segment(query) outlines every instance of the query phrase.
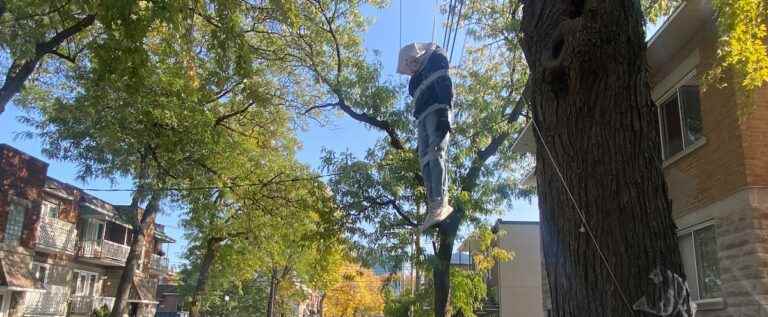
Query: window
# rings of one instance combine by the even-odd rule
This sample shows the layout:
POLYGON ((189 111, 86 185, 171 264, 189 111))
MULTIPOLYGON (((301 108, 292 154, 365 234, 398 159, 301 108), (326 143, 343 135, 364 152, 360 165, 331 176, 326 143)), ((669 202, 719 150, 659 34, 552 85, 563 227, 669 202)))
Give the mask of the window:
POLYGON ((74 277, 73 281, 74 285, 72 289, 74 296, 95 296, 97 291, 96 292, 97 283, 99 279, 98 273, 89 272, 83 271, 74 271, 74 277))
POLYGON ((58 203, 53 202, 44 200, 42 204, 42 216, 51 219, 58 219, 60 210, 60 207, 58 203))
POLYGON ((721 285, 715 226, 714 224, 709 224, 704 226, 700 226, 694 230, 687 231, 679 236, 679 241, 683 262, 684 268, 691 294, 693 300, 700 300, 717 298, 721 298, 721 285))
POLYGON ((50 273, 50 268, 48 264, 36 262, 32 262, 32 272, 35 277, 36 278, 44 285, 48 285, 48 277, 50 273))
POLYGON ((695 73, 691 73, 672 91, 673 92, 659 103, 659 117, 661 133, 662 153, 664 159, 667 159, 690 148, 703 137, 702 130, 702 123, 700 106, 699 87, 696 78, 695 73))
POLYGON ((9 207, 10 211, 7 221, 5 231, 4 241, 7 243, 18 244, 21 239, 22 232, 24 219, 25 215, 25 207, 22 205, 12 200, 9 207))

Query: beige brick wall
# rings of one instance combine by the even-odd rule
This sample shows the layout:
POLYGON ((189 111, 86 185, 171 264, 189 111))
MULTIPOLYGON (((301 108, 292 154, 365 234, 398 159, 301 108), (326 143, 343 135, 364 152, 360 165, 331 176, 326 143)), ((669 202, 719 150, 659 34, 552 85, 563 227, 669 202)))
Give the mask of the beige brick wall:
MULTIPOLYGON (((758 137, 761 133, 764 137, 768 131, 768 107, 763 111, 753 114, 754 118, 741 123, 738 108, 732 86, 720 87, 713 85, 702 86, 701 109, 704 136, 707 141, 701 146, 665 167, 669 193, 672 200, 675 217, 680 217, 692 211, 727 197, 748 185, 759 173, 763 173, 762 180, 768 180, 767 163, 765 158, 767 141, 758 137), (757 172, 761 167, 763 172, 757 172)), ((652 85, 659 83, 665 78, 693 52, 698 51, 700 57, 696 72, 699 79, 708 72, 716 61, 716 30, 710 25, 691 40, 663 66, 652 71, 652 85)))
POLYGON ((745 161, 747 184, 750 186, 768 186, 768 85, 766 85, 755 92, 752 101, 751 107, 742 118, 741 130, 745 161))

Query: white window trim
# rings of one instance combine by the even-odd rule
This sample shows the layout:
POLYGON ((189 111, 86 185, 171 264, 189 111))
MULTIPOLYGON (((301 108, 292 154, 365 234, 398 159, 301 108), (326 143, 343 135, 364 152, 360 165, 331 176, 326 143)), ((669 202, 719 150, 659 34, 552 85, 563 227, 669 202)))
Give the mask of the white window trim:
MULTIPOLYGON (((693 300, 692 302, 696 304, 698 310, 719 310, 725 308, 725 303, 722 297, 722 289, 721 292, 721 297, 693 300)), ((719 224, 719 221, 715 219, 710 219, 678 230, 677 235, 679 237, 687 235, 693 235, 693 232, 710 226, 715 226, 719 224)), ((692 240, 692 246, 694 254, 694 266, 698 269, 696 254, 695 240, 692 240)), ((699 279, 697 275, 695 279, 699 279)))
POLYGON ((708 142, 706 138, 707 137, 703 137, 697 141, 684 149, 684 150, 664 160, 661 167, 665 168, 673 164, 682 158, 693 152, 701 147, 708 142))
POLYGON ((49 277, 51 273, 51 268, 50 264, 41 262, 39 262, 34 261, 31 265, 31 270, 36 278, 40 278, 36 275, 39 273, 39 267, 45 267, 46 272, 44 278, 41 282, 43 286, 47 286, 49 281, 49 277), (37 265, 38 269, 36 271, 35 268, 37 265))
POLYGON ((56 220, 60 216, 61 208, 61 203, 52 201, 52 199, 44 199, 41 203, 41 216, 47 218, 48 216, 48 210, 45 209, 45 206, 48 205, 58 208, 57 213, 57 217, 55 218, 56 220))
MULTIPOLYGON (((664 103, 674 96, 678 98, 678 90, 686 80, 697 73, 696 69, 699 59, 698 49, 682 63, 675 71, 662 81, 654 91, 653 98, 657 108, 658 128, 663 161, 661 166, 665 168, 698 149, 706 143, 706 137, 702 136, 699 140, 690 145, 686 146, 683 139, 683 150, 669 157, 664 158, 664 138, 663 134, 664 128, 661 118, 662 109, 661 108, 664 103), (665 89, 663 93, 659 93, 660 89, 665 89)), ((683 114, 680 100, 678 100, 678 111, 681 118, 683 114)), ((684 129, 683 124, 681 120, 681 129, 684 129)), ((681 131, 685 139, 685 131, 681 131)))
MULTIPOLYGON (((84 294, 77 294, 77 283, 81 275, 87 276, 85 282, 88 283, 90 279, 90 276, 95 276, 95 282, 93 292, 96 294, 98 288, 100 291, 101 285, 102 275, 97 272, 88 271, 84 270, 74 269, 72 270, 73 276, 73 280, 75 281, 75 285, 73 286, 73 290, 74 296, 85 296, 87 297, 92 295, 84 294)), ((94 295, 94 297, 98 297, 97 295, 94 295)))

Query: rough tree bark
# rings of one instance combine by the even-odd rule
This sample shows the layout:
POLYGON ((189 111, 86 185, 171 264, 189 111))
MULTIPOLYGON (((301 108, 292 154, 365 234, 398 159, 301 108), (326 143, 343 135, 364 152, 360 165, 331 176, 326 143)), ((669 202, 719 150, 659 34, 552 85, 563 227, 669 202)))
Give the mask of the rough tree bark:
POLYGON ((208 238, 205 251, 198 276, 190 305, 190 317, 201 317, 200 301, 202 296, 204 295, 207 289, 207 284, 210 270, 220 248, 221 244, 225 239, 217 237, 208 238))
POLYGON ((529 0, 523 8, 522 29, 524 36, 522 45, 530 70, 526 96, 529 100, 534 119, 543 134, 543 140, 537 136, 537 173, 543 249, 552 305, 551 316, 653 316, 628 307, 644 296, 653 297, 655 287, 648 275, 659 266, 684 278, 674 222, 663 176, 656 111, 649 89, 642 13, 636 0, 529 0), (555 169, 548 155, 546 144, 564 177, 618 280, 620 291, 615 286, 555 169))
POLYGON ((280 279, 280 274, 278 268, 273 268, 271 273, 270 280, 270 285, 268 297, 267 317, 274 317, 277 303, 277 292, 279 287, 280 279))
POLYGON ((153 193, 150 197, 147 205, 140 219, 139 225, 133 229, 133 239, 126 262, 125 268, 122 273, 121 278, 117 287, 117 292, 113 308, 110 317, 122 317, 126 312, 128 307, 127 302, 133 282, 141 260, 141 253, 144 248, 146 234, 150 227, 154 226, 156 215, 160 207, 161 195, 157 193, 153 193))
MULTIPOLYGON (((79 33, 94 24, 96 16, 91 14, 84 17, 76 23, 61 31, 45 42, 37 43, 35 47, 35 54, 28 59, 14 59, 6 74, 2 87, 0 87, 0 114, 3 113, 7 104, 23 87, 25 83, 35 70, 42 59, 45 55, 57 53, 56 49, 65 41, 79 33)), ((5 11, 4 2, 0 4, 0 17, 5 11)))

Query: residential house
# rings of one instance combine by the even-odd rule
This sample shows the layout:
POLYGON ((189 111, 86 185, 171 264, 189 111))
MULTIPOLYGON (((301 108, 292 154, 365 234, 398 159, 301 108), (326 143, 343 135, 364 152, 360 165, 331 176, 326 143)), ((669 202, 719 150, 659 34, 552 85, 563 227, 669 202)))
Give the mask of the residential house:
MULTIPOLYGON (((133 238, 134 222, 127 206, 115 206, 90 195, 78 188, 47 176, 47 163, 5 144, 0 145, 0 272, 0 317, 37 316, 90 316, 95 309, 105 306, 111 309, 133 238)), ((163 232, 162 225, 153 225, 147 234, 139 268, 129 294, 129 316, 154 316, 156 304, 155 290, 159 276, 168 270, 168 260, 163 251, 163 245, 175 242, 163 232)))
POLYGON ((184 302, 184 297, 179 293, 178 286, 178 280, 176 274, 172 272, 169 272, 159 279, 159 284, 157 288, 157 296, 158 304, 155 317, 187 317, 189 313, 183 310, 184 302))
MULTIPOLYGON (((666 20, 649 40, 647 52, 653 98, 658 106, 661 152, 664 159, 663 167, 678 233, 684 267, 692 297, 698 308, 697 316, 762 316, 768 313, 765 302, 768 297, 768 259, 765 252, 768 248, 768 85, 758 89, 744 104, 737 101, 738 85, 721 86, 713 84, 703 90, 703 77, 717 65, 718 32, 715 22, 715 14, 710 0, 685 0, 666 20)), ((514 145, 516 151, 535 153, 535 141, 532 131, 529 127, 514 145)))
MULTIPOLYGON (((542 287, 542 263, 540 231, 539 222, 523 221, 504 221, 499 219, 491 229, 496 233, 502 232, 500 239, 494 245, 515 254, 513 260, 496 264, 487 275, 486 281, 489 293, 489 298, 482 310, 476 313, 482 316, 497 317, 501 316, 508 317, 545 317, 542 287)), ((471 239, 465 239, 459 247, 459 251, 471 254, 478 249, 478 243, 471 239)))

